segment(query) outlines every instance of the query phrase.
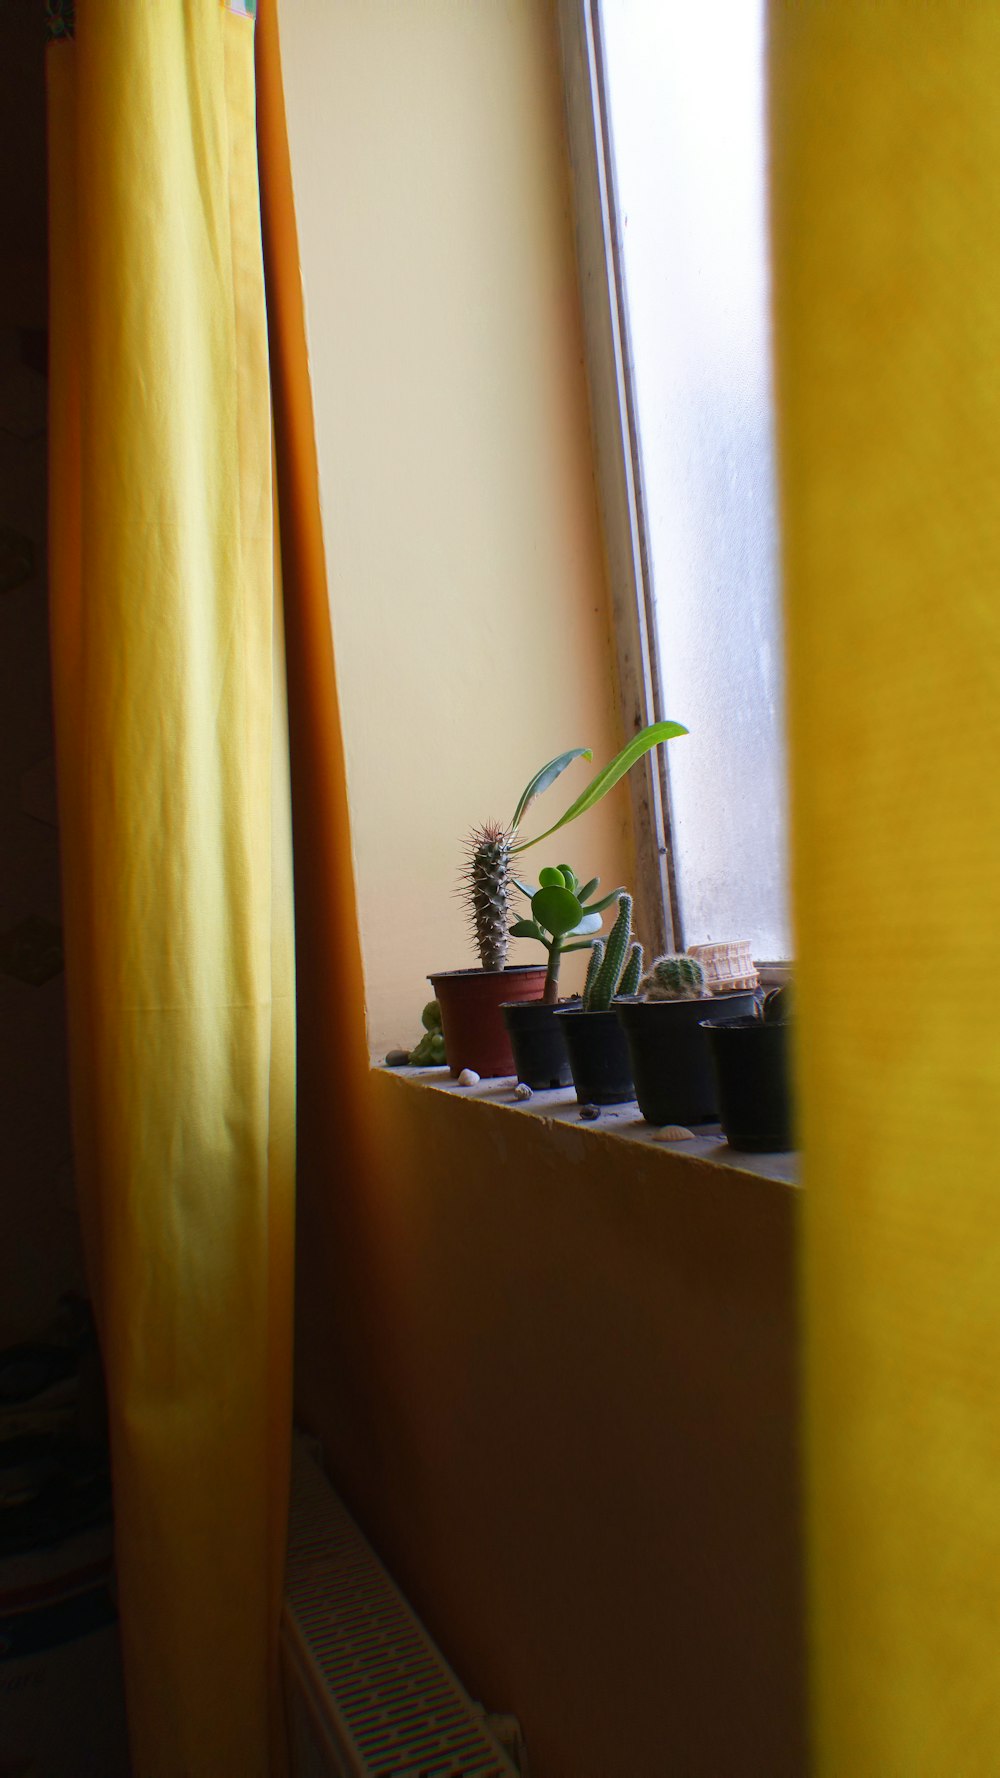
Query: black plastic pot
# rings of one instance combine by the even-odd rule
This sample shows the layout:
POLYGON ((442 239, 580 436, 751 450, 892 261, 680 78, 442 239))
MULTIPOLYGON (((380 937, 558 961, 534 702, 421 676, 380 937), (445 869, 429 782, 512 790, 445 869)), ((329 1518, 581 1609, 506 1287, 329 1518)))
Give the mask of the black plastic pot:
POLYGON ((580 1006, 578 1001, 566 1001, 563 1008, 538 1001, 502 1004, 501 1009, 513 1052, 518 1080, 535 1089, 568 1087, 571 1083, 571 1067, 563 1029, 558 1019, 558 1012, 580 1006))
POLYGON ((745 1017, 705 1021, 704 1028, 709 1042, 718 1081, 721 1119, 730 1147, 747 1152, 782 1152, 794 1147, 789 1069, 789 1025, 779 1023, 767 1024, 759 1019, 745 1017))
POLYGON ((564 1032, 577 1099, 582 1104, 613 1104, 632 1100, 635 1096, 627 1044, 613 1009, 585 1012, 578 1008, 557 1010, 556 1017, 564 1032))
POLYGON ((623 998, 615 1003, 615 1011, 627 1040, 638 1105, 646 1121, 655 1125, 673 1124, 686 1125, 717 1121, 719 1114, 718 1094, 708 1038, 703 1023, 714 1008, 722 1018, 753 1014, 755 994, 745 991, 702 1000, 651 1001, 623 998))

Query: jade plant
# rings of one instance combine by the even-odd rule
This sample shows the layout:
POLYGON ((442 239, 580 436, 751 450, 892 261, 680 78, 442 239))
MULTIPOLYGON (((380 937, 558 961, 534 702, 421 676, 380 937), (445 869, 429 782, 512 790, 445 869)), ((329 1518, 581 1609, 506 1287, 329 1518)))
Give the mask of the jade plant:
POLYGON ((512 914, 512 895, 515 879, 515 858, 595 806, 646 753, 657 744, 688 732, 681 724, 663 720, 645 727, 600 771, 554 824, 530 840, 520 839, 520 825, 530 805, 577 758, 593 759, 592 749, 573 748, 551 760, 534 775, 521 795, 509 826, 491 822, 473 831, 468 842, 468 856, 462 879, 462 889, 483 970, 495 973, 506 966, 512 914))
POLYGON ((597 940, 593 945, 581 1002, 582 1012, 609 1010, 613 998, 620 995, 634 996, 642 973, 643 953, 641 944, 632 941, 632 896, 622 892, 618 898, 618 916, 606 940, 597 940))
POLYGON ((546 1005, 557 1002, 560 965, 563 955, 572 951, 592 949, 595 942, 593 935, 601 930, 603 910, 610 906, 621 892, 618 888, 597 901, 591 900, 601 881, 597 876, 582 885, 569 864, 541 869, 538 890, 518 881, 516 887, 530 900, 531 916, 516 921, 510 928, 510 936, 537 940, 549 954, 542 1000, 546 1005))
POLYGON ((638 992, 641 998, 648 1001, 698 1000, 711 998, 711 991, 707 988, 704 968, 699 960, 685 953, 662 956, 654 962, 649 972, 639 983, 638 992))

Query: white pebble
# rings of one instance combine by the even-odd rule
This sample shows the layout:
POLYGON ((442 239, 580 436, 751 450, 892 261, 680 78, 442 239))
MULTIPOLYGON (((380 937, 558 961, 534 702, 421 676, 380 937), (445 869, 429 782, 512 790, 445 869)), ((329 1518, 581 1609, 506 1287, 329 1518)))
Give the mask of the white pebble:
POLYGON ((513 1095, 516 1100, 527 1100, 533 1096, 533 1089, 527 1084, 522 1082, 518 1082, 514 1089, 513 1095))
POLYGON ((466 1087, 473 1086, 479 1083, 480 1079, 480 1075, 475 1071, 466 1067, 459 1073, 457 1084, 466 1087))

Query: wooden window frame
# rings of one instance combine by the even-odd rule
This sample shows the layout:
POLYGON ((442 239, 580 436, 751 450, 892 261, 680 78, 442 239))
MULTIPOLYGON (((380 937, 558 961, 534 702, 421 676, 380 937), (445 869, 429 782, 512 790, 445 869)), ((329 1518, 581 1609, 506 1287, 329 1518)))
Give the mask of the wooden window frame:
MULTIPOLYGON (((623 281, 621 238, 606 87, 600 0, 556 0, 574 223, 587 360, 593 448, 607 562, 621 720, 625 738, 664 716, 652 600, 643 476, 634 398, 631 348, 623 281)), ((675 870, 668 765, 662 746, 629 774, 636 853, 636 922, 655 955, 684 948, 675 870)))

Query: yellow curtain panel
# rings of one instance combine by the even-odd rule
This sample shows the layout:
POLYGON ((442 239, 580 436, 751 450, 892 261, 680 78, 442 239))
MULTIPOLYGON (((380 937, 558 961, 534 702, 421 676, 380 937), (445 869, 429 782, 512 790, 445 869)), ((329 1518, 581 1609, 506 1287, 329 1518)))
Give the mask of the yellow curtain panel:
POLYGON ((1000 1771, 1000 1184, 996 1124, 1000 1098, 1000 500, 1000 6, 887 0, 773 5, 770 13, 776 328, 802 1025, 801 1088, 805 1150, 805 1302, 815 1770, 826 1778, 987 1778, 1000 1771))
POLYGON ((81 1211, 108 1379, 127 1696, 136 1778, 254 1778, 280 1766, 274 1659, 288 1454, 293 1193, 294 1014, 289 789, 280 593, 272 503, 272 427, 255 127, 253 8, 200 0, 83 0, 73 38, 66 27, 49 49, 51 200, 51 592, 73 1092, 81 1211))

